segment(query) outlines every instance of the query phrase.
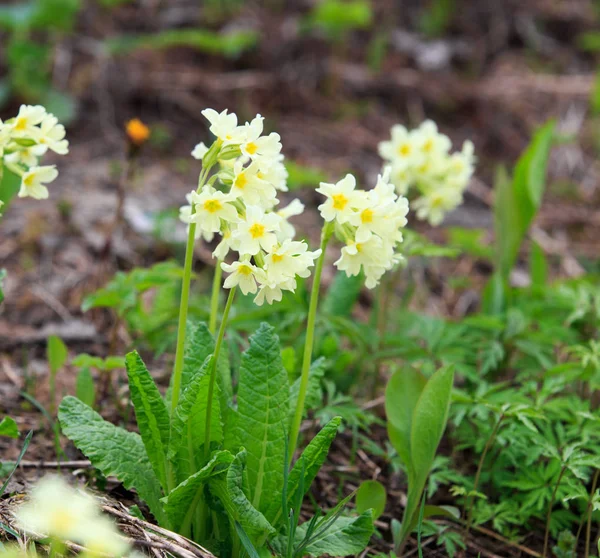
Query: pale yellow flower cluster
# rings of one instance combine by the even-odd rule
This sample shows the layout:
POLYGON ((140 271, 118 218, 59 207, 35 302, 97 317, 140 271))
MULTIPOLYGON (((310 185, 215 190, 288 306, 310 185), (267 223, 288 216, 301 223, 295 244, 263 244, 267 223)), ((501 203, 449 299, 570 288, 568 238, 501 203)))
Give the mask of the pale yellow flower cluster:
POLYGON ((102 514, 94 498, 86 492, 73 488, 58 476, 47 476, 40 480, 32 490, 28 501, 20 506, 14 514, 21 529, 35 536, 44 536, 63 542, 69 541, 77 543, 85 547, 87 555, 96 556, 105 555, 119 557, 125 555, 129 549, 129 545, 119 533, 114 523, 102 514))
POLYGON ((462 151, 451 153, 451 140, 446 136, 439 132, 435 123, 427 119, 416 129, 410 131, 402 125, 392 126, 390 140, 379 143, 379 153, 387 165, 391 165, 391 180, 400 195, 405 195, 414 189, 418 195, 411 205, 419 219, 426 220, 433 225, 439 225, 446 214, 462 203, 464 192, 474 171, 475 158, 473 144, 469 140, 463 144, 462 151))
POLYGON ((385 272, 390 269, 403 257, 396 251, 403 238, 401 230, 407 223, 406 215, 409 209, 408 200, 403 196, 398 196, 389 180, 390 169, 388 166, 378 178, 376 186, 368 191, 357 189, 355 177, 350 174, 335 184, 321 183, 317 191, 328 198, 319 208, 324 221, 335 224, 335 233, 345 244, 341 251, 341 257, 333 264, 349 276, 357 275, 362 269, 365 275, 365 285, 371 289, 377 285, 385 272))
POLYGON ((4 122, 0 121, 0 167, 4 167, 22 178, 18 197, 31 197, 37 199, 44 199, 48 197, 48 190, 46 185, 56 179, 58 172, 54 165, 39 165, 40 159, 49 149, 62 156, 68 153, 68 142, 65 138, 66 133, 63 125, 59 123, 57 118, 40 105, 22 105, 17 116, 4 122))
POLYGON ((202 160, 206 170, 217 164, 219 170, 198 190, 187 195, 188 205, 181 208, 180 217, 185 223, 195 223, 197 236, 209 241, 217 234, 222 238, 212 255, 222 262, 231 251, 238 253, 234 262, 221 264, 222 269, 229 274, 224 283, 225 288, 239 286, 244 294, 257 294, 254 300, 257 305, 282 300, 283 291, 295 291, 297 277, 307 277, 320 251, 310 252, 305 242, 294 240, 295 231, 288 218, 303 212, 304 207, 299 200, 295 200, 283 209, 277 210, 277 191, 287 191, 287 172, 284 165, 279 133, 263 134, 263 117, 258 115, 251 121, 239 126, 237 115, 226 110, 220 113, 207 108, 203 113, 210 123, 210 130, 216 137, 216 141, 209 147, 199 143, 192 152, 193 157, 202 160))

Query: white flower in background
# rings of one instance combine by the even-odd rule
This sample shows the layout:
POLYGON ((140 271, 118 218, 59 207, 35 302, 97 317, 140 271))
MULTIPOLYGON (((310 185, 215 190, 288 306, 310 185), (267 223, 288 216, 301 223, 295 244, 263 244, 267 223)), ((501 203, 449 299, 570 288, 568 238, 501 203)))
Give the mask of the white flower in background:
POLYGON ((68 151, 69 142, 65 139, 66 133, 64 126, 58 122, 58 120, 53 114, 47 114, 41 122, 39 135, 37 140, 40 145, 48 147, 51 150, 60 155, 66 155, 68 151))
POLYGON ((260 205, 266 208, 270 208, 277 203, 277 191, 273 185, 261 178, 260 168, 257 163, 253 163, 244 168, 242 160, 237 160, 234 166, 234 175, 231 190, 232 196, 242 198, 245 203, 255 205, 260 205))
POLYGON ((269 165, 273 162, 277 161, 282 147, 279 134, 273 132, 267 136, 262 136, 264 119, 261 115, 257 115, 250 123, 246 123, 245 128, 245 135, 243 143, 240 146, 241 152, 248 157, 256 161, 260 161, 262 165, 269 165))
POLYGON ((274 245, 270 251, 265 255, 265 262, 268 278, 272 281, 279 283, 289 278, 293 278, 296 276, 307 278, 310 274, 310 267, 314 266, 314 261, 322 254, 320 249, 314 252, 308 251, 308 245, 302 241, 285 240, 282 244, 274 245))
POLYGON ((278 241, 282 242, 287 239, 293 239, 296 233, 294 226, 288 221, 289 218, 300 215, 304 212, 304 204, 299 199, 295 199, 286 206, 276 211, 276 212, 282 219, 279 232, 277 234, 278 241))
POLYGON ((469 141, 465 142, 461 152, 450 153, 451 147, 451 140, 439 131, 436 124, 428 119, 416 129, 411 131, 400 125, 393 126, 391 130, 391 140, 379 143, 379 152, 383 159, 391 165, 390 180, 400 195, 404 195, 414 189, 417 194, 415 204, 417 218, 428 220, 430 224, 437 225, 442 222, 446 213, 456 208, 463 201, 463 194, 473 174, 475 162, 473 143, 469 141))
POLYGON ((4 158, 7 163, 20 164, 30 167, 38 166, 39 158, 46 154, 47 148, 45 145, 34 145, 29 147, 25 147, 8 154, 4 158))
POLYGON ((416 211, 417 218, 428 221, 433 226, 439 225, 443 220, 446 213, 456 208, 462 201, 462 191, 452 186, 435 189, 420 197, 412 203, 413 207, 416 211))
POLYGON ((122 556, 128 549, 128 544, 120 535, 113 523, 102 515, 93 497, 82 491, 74 489, 59 477, 47 476, 38 482, 30 493, 30 499, 19 507, 15 513, 18 525, 25 531, 35 535, 49 536, 65 542, 72 541, 81 544, 95 554, 107 554, 111 556, 122 556))
POLYGON ((17 138, 36 139, 40 132, 39 124, 43 121, 47 114, 46 109, 40 105, 21 105, 19 112, 10 125, 11 129, 11 136, 17 138))
POLYGON ((399 169, 405 169, 419 164, 423 159, 423 155, 419 151, 415 142, 416 137, 414 132, 409 132, 403 125, 394 125, 391 130, 391 140, 379 143, 379 154, 385 160, 391 162, 399 169))
POLYGON ((191 200, 195 208, 195 212, 190 215, 190 220, 195 222, 200 230, 207 233, 215 233, 220 232, 222 219, 229 223, 233 223, 239 220, 237 211, 235 207, 228 202, 232 201, 230 196, 209 186, 205 186, 199 194, 194 191, 191 194, 191 200))
POLYGON ((227 109, 219 113, 213 109, 204 109, 201 114, 211 123, 209 129, 218 139, 226 144, 235 144, 243 141, 245 131, 243 127, 238 127, 238 121, 237 116, 234 112, 229 114, 227 109))
POLYGON ((322 182, 316 191, 327 197, 327 201, 318 207, 323 219, 328 222, 336 219, 338 223, 343 224, 351 220, 356 210, 360 208, 364 201, 364 192, 355 190, 356 184, 356 180, 353 175, 347 174, 344 178, 334 184, 326 183, 322 182))
POLYGON ((45 184, 52 182, 58 175, 55 165, 50 166, 45 166, 33 167, 24 173, 22 177, 20 189, 18 195, 20 197, 31 197, 35 199, 47 199, 49 194, 45 184))
POLYGON ((426 120, 415 132, 414 142, 417 149, 427 158, 443 156, 447 154, 451 147, 451 142, 449 138, 443 134, 439 133, 437 126, 432 120, 426 120))
MULTIPOLYGON (((181 206, 179 210, 179 219, 189 227, 189 225, 192 221, 191 217, 192 215, 192 191, 191 193, 186 194, 186 198, 188 205, 181 206)), ((214 234, 212 233, 205 234, 200 228, 196 228, 195 233, 195 240, 202 238, 208 242, 212 241, 214 234)))
POLYGON ((199 142, 194 148, 191 153, 192 157, 198 160, 202 160, 204 156, 208 150, 208 148, 203 142, 199 142))
POLYGON ((259 253, 261 249, 269 252, 277 242, 277 237, 275 232, 279 230, 281 219, 276 213, 267 213, 259 206, 253 206, 251 205, 246 207, 246 213, 245 218, 240 221, 232 235, 233 240, 232 247, 241 254, 254 256, 259 253))
POLYGON ((258 288, 257 281, 265 280, 265 272, 261 269, 253 264, 248 260, 236 261, 231 264, 223 263, 221 265, 222 269, 229 274, 224 283, 224 287, 230 289, 238 285, 243 294, 256 293, 258 288))

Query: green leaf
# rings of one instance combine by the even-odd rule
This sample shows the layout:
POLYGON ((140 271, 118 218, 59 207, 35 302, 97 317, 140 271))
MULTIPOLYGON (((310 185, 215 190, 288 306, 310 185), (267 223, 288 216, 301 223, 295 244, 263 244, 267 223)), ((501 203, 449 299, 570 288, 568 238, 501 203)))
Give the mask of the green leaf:
POLYGON ((19 437, 19 432, 17 424, 13 418, 8 416, 5 416, 0 423, 0 436, 4 436, 16 439, 19 437))
MULTIPOLYGON (((423 511, 423 519, 427 519, 430 517, 446 517, 450 519, 455 520, 460 518, 460 512, 457 508, 450 506, 445 506, 425 505, 423 511)), ((419 519, 417 514, 415 514, 409 532, 413 532, 417 527, 418 521, 419 519)))
POLYGON ((0 488, 0 497, 3 495, 14 473, 18 467, 25 453, 28 448, 32 438, 33 434, 33 430, 30 430, 25 439, 19 455, 16 462, 13 464, 6 464, 8 471, 7 476, 4 482, 0 488))
POLYGON ((383 513, 385 509, 387 498, 387 493, 384 485, 378 481, 374 480, 369 480, 361 483, 356 494, 356 509, 358 513, 363 513, 370 509, 372 510, 374 520, 377 520, 383 513))
POLYGON ((92 409, 74 397, 67 395, 60 404, 58 416, 64 435, 74 443, 104 475, 117 477, 127 489, 135 488, 141 499, 145 501, 157 521, 162 525, 166 524, 166 518, 160 500, 162 496, 160 484, 154 472, 142 440, 138 434, 129 432, 106 421, 92 409))
POLYGON ((95 383, 89 368, 85 367, 79 371, 76 380, 76 397, 84 403, 93 408, 95 403, 96 395, 95 383))
MULTIPOLYGON (((310 410, 321 406, 323 401, 323 392, 321 382, 325 374, 326 368, 326 359, 321 357, 312 363, 309 372, 309 376, 304 409, 305 416, 310 410)), ((297 402, 299 396, 301 379, 299 376, 290 387, 289 409, 290 407, 290 424, 293 419, 297 402)))
POLYGON ((21 178, 6 168, 2 169, 0 164, 0 201, 4 203, 2 207, 1 213, 5 213, 11 200, 17 195, 20 187, 21 178))
POLYGON ((328 290, 322 305, 322 313, 337 316, 348 316, 350 315, 359 296, 364 282, 364 276, 360 273, 354 276, 348 277, 345 272, 338 272, 328 290))
POLYGON ((213 491, 219 498, 223 504, 232 522, 238 522, 256 547, 261 547, 269 536, 274 534, 275 530, 260 511, 253 506, 248 498, 247 489, 248 482, 244 482, 244 477, 247 454, 243 449, 234 457, 225 477, 213 477, 210 481, 210 485, 213 491))
POLYGON ((519 159, 516 165, 512 182, 508 181, 506 175, 498 174, 495 187, 495 204, 494 208, 496 245, 497 249, 497 268, 506 279, 515 263, 522 242, 528 229, 540 206, 545 186, 545 178, 548 159, 554 135, 555 121, 550 121, 537 131, 528 147, 519 159))
POLYGON ((285 442, 287 425, 289 418, 289 391, 287 374, 282 364, 279 340, 272 327, 264 322, 250 339, 249 349, 243 354, 241 363, 237 398, 238 402, 238 412, 236 424, 237 440, 242 442, 247 452, 247 471, 253 506, 261 512, 267 509, 274 499, 280 499, 283 486, 283 469, 286 457, 285 442))
POLYGON ((385 407, 388 424, 388 434, 393 445, 404 464, 411 472, 413 467, 411 449, 411 434, 414 412, 418 401, 428 380, 418 371, 408 367, 393 374, 388 383, 385 393, 385 407))
POLYGON ((327 457, 331 445, 338 431, 341 421, 341 417, 333 417, 308 444, 295 464, 289 474, 287 484, 288 510, 281 510, 281 497, 272 501, 265 515, 274 526, 278 526, 281 519, 286 518, 290 508, 294 506, 298 498, 298 491, 303 487, 303 495, 307 493, 327 457))
MULTIPOLYGON (((0 269, 0 304, 2 304, 4 300, 3 282, 7 274, 6 270, 4 269, 0 269)), ((0 181, 1 183, 1 178, 0 181)))
POLYGON ((126 359, 126 367, 129 381, 130 393, 135 411, 138 427, 148 456, 156 475, 165 491, 168 491, 166 451, 169 443, 170 421, 167 409, 160 393, 155 383, 138 353, 134 351, 127 354, 126 359))
POLYGON ((68 356, 68 352, 66 346, 60 338, 56 336, 49 336, 47 343, 47 358, 52 376, 55 376, 59 370, 63 367, 66 362, 68 356))
POLYGON ((543 286, 546 284, 548 276, 548 263, 544 251, 536 242, 532 242, 529 264, 530 264, 530 272, 532 285, 537 286, 543 286))
MULTIPOLYGON (((199 464, 196 460, 205 441, 205 425, 210 377, 207 372, 213 357, 209 356, 183 392, 180 398, 172 418, 171 433, 168 449, 168 458, 175 468, 180 482, 197 471, 199 464)), ((214 398, 211 410, 211 441, 222 442, 223 436, 219 399, 218 400, 219 387, 215 386, 214 398)))
MULTIPOLYGON (((328 556, 347 556, 359 554, 369 543, 373 530, 373 518, 370 510, 355 518, 347 517, 338 517, 325 531, 314 537, 304 549, 303 553, 315 557, 328 556)), ((296 540, 304 538, 307 524, 305 523, 298 527, 296 534, 296 540)))
POLYGON ((224 473, 233 460, 233 456, 228 452, 224 451, 220 451, 215 453, 204 467, 185 480, 170 492, 168 496, 161 499, 164 504, 164 509, 172 525, 177 532, 182 532, 181 528, 187 524, 188 526, 199 502, 202 497, 203 488, 208 479, 215 475, 224 473))

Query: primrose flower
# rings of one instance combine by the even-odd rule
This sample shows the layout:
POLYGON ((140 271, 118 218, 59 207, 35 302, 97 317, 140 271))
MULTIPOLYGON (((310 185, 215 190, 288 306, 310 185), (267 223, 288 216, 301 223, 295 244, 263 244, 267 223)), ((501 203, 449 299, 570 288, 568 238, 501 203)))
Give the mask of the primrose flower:
POLYGON ((342 225, 352 219, 356 209, 360 208, 363 198, 355 189, 356 183, 355 177, 348 173, 343 179, 334 184, 326 183, 322 182, 316 191, 326 196, 328 200, 318 207, 324 220, 329 222, 335 220, 342 225))
POLYGON ((49 193, 45 184, 52 182, 58 175, 55 165, 46 166, 32 167, 23 174, 20 189, 18 195, 20 197, 31 197, 35 199, 44 199, 48 198, 49 193))
POLYGON ((29 167, 33 167, 38 165, 39 159, 41 157, 46 153, 47 149, 46 145, 41 145, 37 145, 29 146, 13 152, 6 155, 4 160, 8 163, 20 164, 29 167))
POLYGON ((17 115, 13 120, 11 126, 11 136, 17 138, 36 139, 40 131, 39 124, 43 121, 47 114, 46 109, 40 105, 21 105, 21 106, 17 115))
POLYGON ((269 304, 273 304, 273 302, 281 302, 283 295, 283 291, 289 291, 294 292, 296 287, 296 280, 292 278, 289 278, 279 283, 275 282, 271 282, 267 274, 266 280, 260 287, 254 301, 257 306, 262 306, 265 301, 269 304))
POLYGON ((273 132, 267 136, 262 136, 264 119, 261 115, 257 115, 250 123, 246 123, 245 128, 245 135, 244 142, 240 145, 241 153, 255 160, 275 161, 280 153, 282 147, 279 134, 273 132))
POLYGON ((224 287, 230 289, 235 286, 239 286, 244 295, 251 293, 253 294, 257 292, 257 280, 264 280, 264 271, 258 267, 254 265, 248 260, 232 262, 232 264, 222 263, 221 268, 229 274, 224 283, 224 287))
POLYGON ((274 213, 267 213, 259 206, 246 206, 246 212, 245 219, 240 220, 232 236, 235 250, 242 254, 247 254, 253 256, 259 253, 261 249, 269 252, 277 242, 277 237, 275 232, 279 230, 281 217, 274 213))
POLYGON ((205 186, 199 194, 194 191, 191 194, 191 201, 195 208, 195 213, 190 216, 190 221, 196 222, 198 227, 202 232, 211 233, 215 233, 220 232, 222 219, 230 223, 236 222, 239 220, 237 211, 235 207, 229 203, 231 199, 230 195, 216 190, 209 186, 205 186))
POLYGON ((290 218, 302 214, 304 210, 304 204, 299 199, 295 199, 286 206, 276 211, 276 212, 282 219, 280 225, 280 229, 277 235, 279 241, 282 242, 287 239, 292 239, 295 235, 295 227, 287 220, 290 218))
POLYGON ((201 142, 196 145, 191 153, 192 157, 193 157, 198 160, 202 160, 204 156, 208 150, 208 147, 202 142, 201 142))
POLYGON ((430 120, 426 120, 417 129, 410 131, 399 125, 392 126, 390 140, 379 143, 379 154, 391 168, 390 179, 399 194, 404 195, 414 190, 418 193, 415 205, 417 218, 428 220, 431 225, 439 225, 443 220, 445 215, 462 203, 464 192, 474 171, 475 162, 473 142, 465 141, 461 152, 450 153, 451 147, 451 140, 439 131, 436 124, 430 120))
POLYGON ((235 142, 236 138, 241 138, 242 130, 238 130, 237 121, 238 123, 237 116, 234 112, 229 114, 227 109, 219 113, 213 109, 204 109, 201 114, 211 123, 209 129, 217 138, 223 142, 227 142, 231 141, 235 142))
POLYGON ((257 163, 251 163, 248 167, 244 167, 243 161, 239 160, 234 165, 234 173, 231 191, 232 196, 241 198, 245 203, 267 207, 271 207, 277 203, 276 197, 277 193, 275 187, 264 179, 259 166, 257 163))
POLYGON ((112 522, 102 515, 93 497, 82 491, 74 489, 59 477, 47 476, 38 482, 31 492, 29 501, 21 505, 15 513, 17 522, 22 529, 32 534, 52 537, 64 541, 73 541, 87 547, 90 552, 97 554, 108 554, 112 556, 122 556, 128 549, 128 545, 120 535, 112 522))
POLYGON ((265 264, 268 276, 271 282, 282 282, 295 276, 306 277, 310 275, 310 267, 314 266, 314 261, 322 254, 320 249, 312 252, 308 250, 308 245, 302 241, 285 240, 282 244, 275 244, 265 256, 265 264))
POLYGON ((365 283, 368 288, 374 288, 384 273, 395 265, 402 258, 395 250, 403 239, 401 229, 407 224, 408 202, 406 198, 397 195, 389 181, 391 169, 386 167, 383 174, 379 176, 375 188, 367 191, 355 189, 356 180, 350 174, 336 185, 322 184, 319 191, 328 197, 328 201, 319 206, 323 219, 331 221, 335 219, 335 234, 346 245, 342 248, 340 258, 333 264, 340 270, 351 276, 357 275, 362 270, 365 275, 365 283), (339 191, 344 196, 343 203, 339 205, 337 212, 333 206, 339 191), (341 187, 337 186, 343 181, 347 182, 341 187))
POLYGON ((258 176, 263 180, 271 184, 279 191, 287 192, 288 190, 287 184, 288 172, 283 161, 284 157, 279 152, 271 162, 261 158, 258 162, 260 169, 258 176))

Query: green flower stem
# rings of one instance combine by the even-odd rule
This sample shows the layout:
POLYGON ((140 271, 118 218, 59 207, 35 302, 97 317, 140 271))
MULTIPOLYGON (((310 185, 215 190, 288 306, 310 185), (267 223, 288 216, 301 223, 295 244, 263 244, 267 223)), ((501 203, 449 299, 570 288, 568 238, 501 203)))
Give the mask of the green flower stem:
POLYGON ((209 322, 209 330, 214 336, 216 330, 219 301, 219 297, 222 275, 222 270, 221 266, 222 260, 217 260, 213 281, 211 299, 211 306, 209 322))
POLYGON ((229 293, 225 307, 217 338, 210 368, 209 388, 208 392, 205 425, 204 454, 204 461, 207 462, 210 455, 210 438, 211 430, 212 408, 219 356, 224 336, 229 313, 232 305, 236 290, 234 286, 229 293))
MULTIPOLYGON (((186 330, 189 297, 196 229, 196 225, 193 221, 189 226, 184 265, 184 274, 182 282, 182 288, 178 323, 175 361, 173 375, 173 384, 171 406, 171 415, 173 415, 178 403, 180 395, 184 355, 185 336, 186 330)), ((204 185, 211 167, 207 166, 200 174, 197 190, 199 192, 204 185)), ((192 204, 192 216, 194 212, 194 207, 192 204)))
POLYGON ((314 333, 321 278, 325 255, 327 245, 333 231, 332 227, 332 223, 326 223, 322 231, 320 248, 322 252, 316 264, 311 293, 304 350, 299 393, 293 422, 290 437, 290 447, 289 457, 291 462, 296 451, 301 423, 303 418, 305 402, 308 386, 309 375, 314 341, 314 333))

